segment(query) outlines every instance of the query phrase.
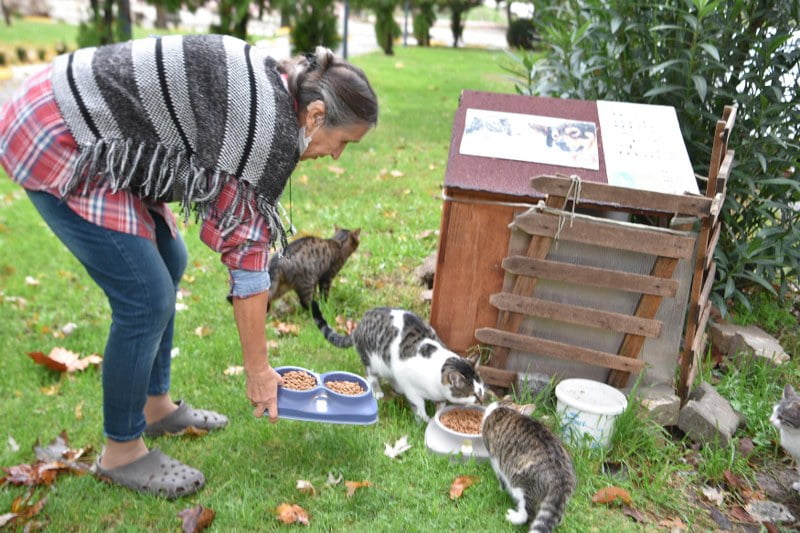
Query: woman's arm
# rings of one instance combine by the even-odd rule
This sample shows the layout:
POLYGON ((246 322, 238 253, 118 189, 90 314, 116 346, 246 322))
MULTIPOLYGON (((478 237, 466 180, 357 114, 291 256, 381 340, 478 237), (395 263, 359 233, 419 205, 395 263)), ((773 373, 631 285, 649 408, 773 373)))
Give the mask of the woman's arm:
POLYGON ((254 414, 257 418, 264 414, 265 409, 269 411, 269 418, 271 422, 276 422, 278 417, 277 398, 277 388, 282 382, 278 373, 270 366, 265 336, 266 312, 268 297, 268 292, 263 292, 243 298, 234 297, 232 301, 235 319, 240 339, 247 384, 247 396, 255 407, 254 414))

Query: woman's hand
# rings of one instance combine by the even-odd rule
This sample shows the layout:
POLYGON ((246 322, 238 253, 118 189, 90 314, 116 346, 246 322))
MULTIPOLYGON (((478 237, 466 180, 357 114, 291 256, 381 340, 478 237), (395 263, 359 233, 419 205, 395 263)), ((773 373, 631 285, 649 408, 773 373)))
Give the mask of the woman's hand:
POLYGON ((250 372, 246 372, 246 394, 252 405, 255 406, 254 416, 259 417, 263 416, 266 409, 268 411, 269 419, 272 423, 276 422, 278 418, 277 395, 277 388, 281 385, 283 381, 281 377, 272 367, 268 366, 265 370, 250 372))
POLYGON ((259 418, 268 409, 270 421, 274 423, 278 418, 277 395, 277 387, 282 384, 282 378, 269 364, 265 333, 266 327, 266 311, 268 299, 268 292, 263 292, 243 298, 234 297, 232 301, 235 318, 242 348, 244 366, 246 374, 246 394, 252 405, 255 406, 254 415, 259 418))

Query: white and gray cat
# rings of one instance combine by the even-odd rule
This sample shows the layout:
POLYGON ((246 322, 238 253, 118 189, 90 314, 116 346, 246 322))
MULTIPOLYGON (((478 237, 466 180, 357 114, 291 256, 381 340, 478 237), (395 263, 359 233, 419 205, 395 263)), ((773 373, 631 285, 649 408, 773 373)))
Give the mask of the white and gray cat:
POLYGON ((530 521, 530 532, 544 533, 552 531, 560 522, 565 512, 568 501, 576 487, 576 478, 571 458, 559 438, 543 424, 533 418, 525 411, 519 412, 516 405, 495 401, 486 408, 482 424, 482 436, 493 468, 503 488, 510 494, 517 506, 507 510, 506 519, 514 525, 522 525, 530 521))
MULTIPOLYGON (((787 384, 784 389, 782 399, 774 406, 772 415, 770 421, 780 432, 780 441, 781 445, 793 458, 800 470, 800 398, 791 385, 787 384)), ((792 483, 792 488, 800 492, 800 481, 792 483)))
POLYGON ((415 314, 406 310, 381 307, 368 310, 350 335, 341 335, 332 330, 324 319, 316 301, 312 301, 311 306, 315 322, 326 339, 334 345, 341 348, 355 346, 364 365, 367 378, 377 399, 383 398, 383 393, 378 380, 384 379, 389 382, 394 391, 406 397, 419 420, 430 421, 424 401, 429 400, 442 405, 446 402, 458 404, 472 404, 481 402, 485 393, 485 386, 474 368, 478 358, 464 358, 446 348, 431 326, 415 314))

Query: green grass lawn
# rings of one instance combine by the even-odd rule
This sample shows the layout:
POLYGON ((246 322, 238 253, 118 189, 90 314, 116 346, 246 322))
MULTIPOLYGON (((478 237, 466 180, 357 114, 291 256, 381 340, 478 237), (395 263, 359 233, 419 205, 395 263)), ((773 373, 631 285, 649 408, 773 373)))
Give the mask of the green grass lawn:
MULTIPOLYGON (((282 420, 276 425, 254 418, 244 392, 244 376, 225 376, 225 368, 241 364, 238 338, 226 296, 228 275, 216 256, 198 240, 198 225, 181 228, 191 256, 182 288, 191 292, 182 300, 189 308, 177 314, 175 345, 181 352, 173 361, 173 396, 229 415, 229 427, 201 438, 159 438, 147 442, 203 471, 208 483, 197 495, 170 502, 99 483, 91 477, 63 476, 47 493, 48 500, 40 515, 52 531, 177 531, 179 510, 199 504, 216 510, 215 531, 266 531, 280 528, 272 512, 282 503, 296 503, 311 513, 311 531, 517 531, 504 520, 512 500, 500 490, 488 463, 458 462, 426 451, 423 427, 400 398, 380 401, 378 424, 367 426, 331 425, 282 420), (329 471, 347 480, 371 482, 348 499, 343 485, 325 488, 329 471), (457 501, 448 499, 450 483, 463 474, 480 479, 457 501), (394 461, 383 455, 384 445, 407 435, 412 448, 394 461), (294 487, 301 478, 315 485, 317 495, 300 494, 294 487), (201 325, 212 331, 202 338, 193 333, 201 325)), ((369 76, 381 100, 379 126, 359 144, 350 146, 339 161, 321 160, 302 163, 293 176, 291 200, 293 222, 301 233, 331 235, 334 225, 362 228, 362 244, 341 272, 323 309, 331 322, 337 314, 355 319, 377 304, 405 307, 429 316, 411 272, 437 245, 436 236, 422 232, 439 229, 442 202, 439 196, 447 160, 453 115, 462 89, 513 92, 499 65, 505 55, 486 51, 397 47, 395 57, 373 54, 353 59, 369 76)), ((73 447, 102 445, 101 375, 95 369, 63 377, 34 364, 25 354, 61 346, 84 355, 103 350, 110 315, 103 294, 45 226, 19 187, 3 176, 0 180, 0 347, 4 365, 0 388, 0 466, 33 462, 33 445, 49 442, 65 429, 73 447), (79 326, 70 337, 56 339, 51 333, 71 321, 79 326), (20 447, 14 452, 8 441, 10 436, 20 447), (25 283, 29 275, 40 284, 25 283)), ((659 531, 658 520, 679 518, 693 530, 712 529, 707 510, 697 503, 699 484, 720 484, 725 468, 750 477, 753 469, 733 449, 720 451, 696 468, 683 460, 690 449, 641 419, 634 410, 624 416, 612 448, 606 453, 572 449, 579 481, 560 531, 659 531), (618 485, 631 492, 634 506, 648 516, 647 524, 638 524, 614 507, 591 504, 592 495, 606 485, 618 485), (623 467, 623 477, 606 472, 608 463, 623 467)), ((295 306, 269 318, 268 337, 279 345, 270 351, 273 366, 300 365, 321 372, 337 369, 363 373, 356 351, 336 349, 324 341, 310 317, 295 306), (279 337, 274 327, 278 320, 300 325, 298 335, 279 337)), ((788 370, 760 368, 754 383, 745 372, 731 378, 730 389, 745 405, 756 382, 760 400, 748 414, 754 423, 765 421, 787 375, 797 376, 796 364, 788 370)), ((759 426, 758 460, 776 462, 780 455, 768 426, 759 426)), ((25 494, 25 487, 0 487, 0 515, 8 511, 14 499, 25 494)), ((538 415, 552 413, 552 404, 543 401, 538 415)))

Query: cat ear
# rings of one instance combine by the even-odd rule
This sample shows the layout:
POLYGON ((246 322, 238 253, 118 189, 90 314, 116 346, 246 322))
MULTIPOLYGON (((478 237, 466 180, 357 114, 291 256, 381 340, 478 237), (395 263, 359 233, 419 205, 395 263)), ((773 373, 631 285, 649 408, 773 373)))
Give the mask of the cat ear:
POLYGON ((477 366, 478 363, 480 359, 480 353, 478 352, 472 352, 474 353, 468 355, 463 358, 474 367, 477 366))
POLYGON ((465 386, 466 382, 463 375, 457 371, 450 371, 447 375, 447 379, 451 386, 455 388, 462 388, 465 386))
POLYGON ((783 398, 786 399, 790 397, 797 396, 797 395, 794 389, 791 384, 786 384, 786 385, 783 392, 783 398))

